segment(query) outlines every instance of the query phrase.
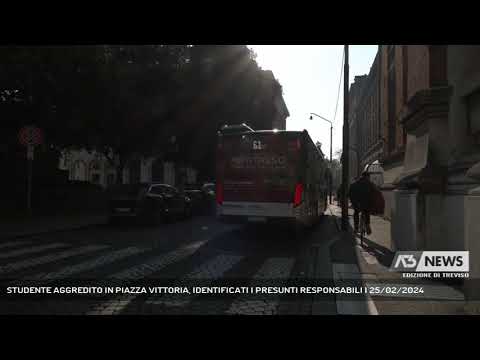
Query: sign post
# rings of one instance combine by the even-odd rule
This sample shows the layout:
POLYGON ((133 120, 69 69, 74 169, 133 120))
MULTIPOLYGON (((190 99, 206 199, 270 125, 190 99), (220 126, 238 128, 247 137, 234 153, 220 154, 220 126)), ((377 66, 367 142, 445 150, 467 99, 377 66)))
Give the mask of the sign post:
POLYGON ((20 130, 19 135, 19 143, 27 147, 27 211, 29 215, 32 213, 31 206, 32 180, 33 167, 34 151, 34 147, 42 143, 43 141, 43 135, 42 131, 38 128, 34 126, 25 126, 20 130))
POLYGON ((27 208, 28 214, 31 214, 31 200, 32 180, 32 166, 34 154, 34 146, 32 145, 28 145, 27 148, 27 208))

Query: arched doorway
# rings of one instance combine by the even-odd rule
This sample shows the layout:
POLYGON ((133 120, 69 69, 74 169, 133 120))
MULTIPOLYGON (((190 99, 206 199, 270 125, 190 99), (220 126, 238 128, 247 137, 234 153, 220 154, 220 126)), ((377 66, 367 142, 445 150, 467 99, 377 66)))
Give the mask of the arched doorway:
POLYGON ((155 160, 152 164, 152 181, 155 182, 164 182, 164 165, 163 161, 159 160, 155 160))
POLYGON ((87 181, 87 167, 85 161, 81 160, 76 160, 73 164, 71 170, 71 180, 76 181, 87 181))
POLYGON ((115 166, 108 161, 106 161, 105 165, 105 169, 104 171, 106 178, 105 184, 107 187, 115 184, 116 182, 116 170, 115 166))
POLYGON ((129 172, 130 178, 129 182, 132 184, 139 183, 141 182, 141 162, 139 159, 135 159, 130 162, 129 167, 129 172))
POLYGON ((101 185, 102 179, 101 162, 97 159, 95 159, 90 162, 89 171, 89 181, 94 184, 101 185))

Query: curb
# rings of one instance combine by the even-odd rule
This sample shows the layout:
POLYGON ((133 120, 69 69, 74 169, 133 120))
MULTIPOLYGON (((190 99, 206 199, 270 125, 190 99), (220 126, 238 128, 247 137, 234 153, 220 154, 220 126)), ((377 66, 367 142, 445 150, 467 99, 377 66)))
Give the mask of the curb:
MULTIPOLYGON (((355 242, 354 247, 356 258, 357 256, 357 263, 359 270, 362 283, 363 286, 366 286, 367 282, 366 281, 363 263, 362 260, 362 256, 359 249, 356 244, 356 239, 355 242)), ((367 304, 367 308, 369 315, 379 315, 378 311, 375 305, 375 303, 369 294, 367 294, 366 297, 367 304)))
POLYGON ((75 230, 79 230, 95 226, 102 225, 106 224, 106 222, 101 222, 97 223, 93 223, 82 225, 71 227, 52 230, 39 231, 30 233, 23 233, 15 235, 7 235, 6 237, 2 237, 0 238, 0 242, 13 240, 18 239, 26 238, 34 236, 39 236, 53 233, 57 233, 70 231, 75 230))
MULTIPOLYGON (((361 262, 362 256, 360 251, 356 245, 356 241, 355 239, 354 247, 355 255, 357 259, 357 264, 359 269, 361 281, 362 281, 362 285, 366 286, 366 279, 364 275, 363 263, 361 262)), ((378 311, 373 300, 372 300, 371 296, 367 294, 366 297, 366 302, 368 315, 379 315, 378 311)), ((335 223, 338 231, 341 232, 341 220, 338 216, 334 215, 332 210, 333 209, 329 208, 330 214, 335 217, 335 223)))

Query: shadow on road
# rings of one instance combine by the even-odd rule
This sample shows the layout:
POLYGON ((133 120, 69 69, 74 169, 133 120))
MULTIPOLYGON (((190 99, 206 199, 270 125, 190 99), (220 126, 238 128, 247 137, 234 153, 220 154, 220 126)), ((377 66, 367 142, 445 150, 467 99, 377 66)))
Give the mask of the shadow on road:
POLYGON ((363 243, 361 246, 364 251, 373 256, 377 259, 379 263, 385 267, 390 267, 391 264, 394 258, 394 253, 389 249, 378 244, 367 238, 364 238, 363 243))
POLYGON ((311 241, 312 235, 317 229, 320 224, 296 232, 292 227, 275 225, 260 225, 247 224, 243 225, 239 225, 212 238, 208 245, 223 251, 239 253, 247 255, 261 254, 271 256, 290 256, 298 252, 300 249, 311 241))
MULTIPOLYGON (((376 258, 379 264, 383 265, 385 267, 390 267, 395 255, 391 250, 385 247, 378 244, 367 237, 365 237, 363 241, 363 246, 360 242, 360 237, 358 234, 354 233, 354 229, 352 225, 349 220, 348 229, 348 236, 345 235, 344 238, 349 238, 348 242, 343 242, 336 245, 337 246, 344 246, 342 249, 344 254, 347 254, 348 259, 353 259, 355 257, 354 250, 354 246, 358 243, 364 251, 376 258), (350 246, 352 250, 348 250, 348 246, 350 246)), ((353 215, 349 215, 349 218, 353 217, 353 215)))

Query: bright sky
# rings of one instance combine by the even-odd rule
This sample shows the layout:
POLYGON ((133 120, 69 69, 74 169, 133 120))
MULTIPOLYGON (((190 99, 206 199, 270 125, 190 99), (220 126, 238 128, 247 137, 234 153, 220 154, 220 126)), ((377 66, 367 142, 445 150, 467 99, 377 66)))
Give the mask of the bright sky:
MULTIPOLYGON (((287 120, 287 130, 307 130, 314 142, 318 141, 322 143, 322 151, 329 157, 330 141, 330 123, 316 117, 309 121, 310 111, 333 121, 333 154, 342 147, 343 105, 343 77, 340 89, 340 95, 335 121, 334 119, 339 83, 342 68, 343 45, 249 45, 257 54, 257 62, 265 70, 272 70, 275 76, 279 81, 283 88, 285 102, 291 115, 287 120)), ((359 75, 368 74, 379 45, 349 45, 349 75, 351 85, 355 76, 359 75)))

